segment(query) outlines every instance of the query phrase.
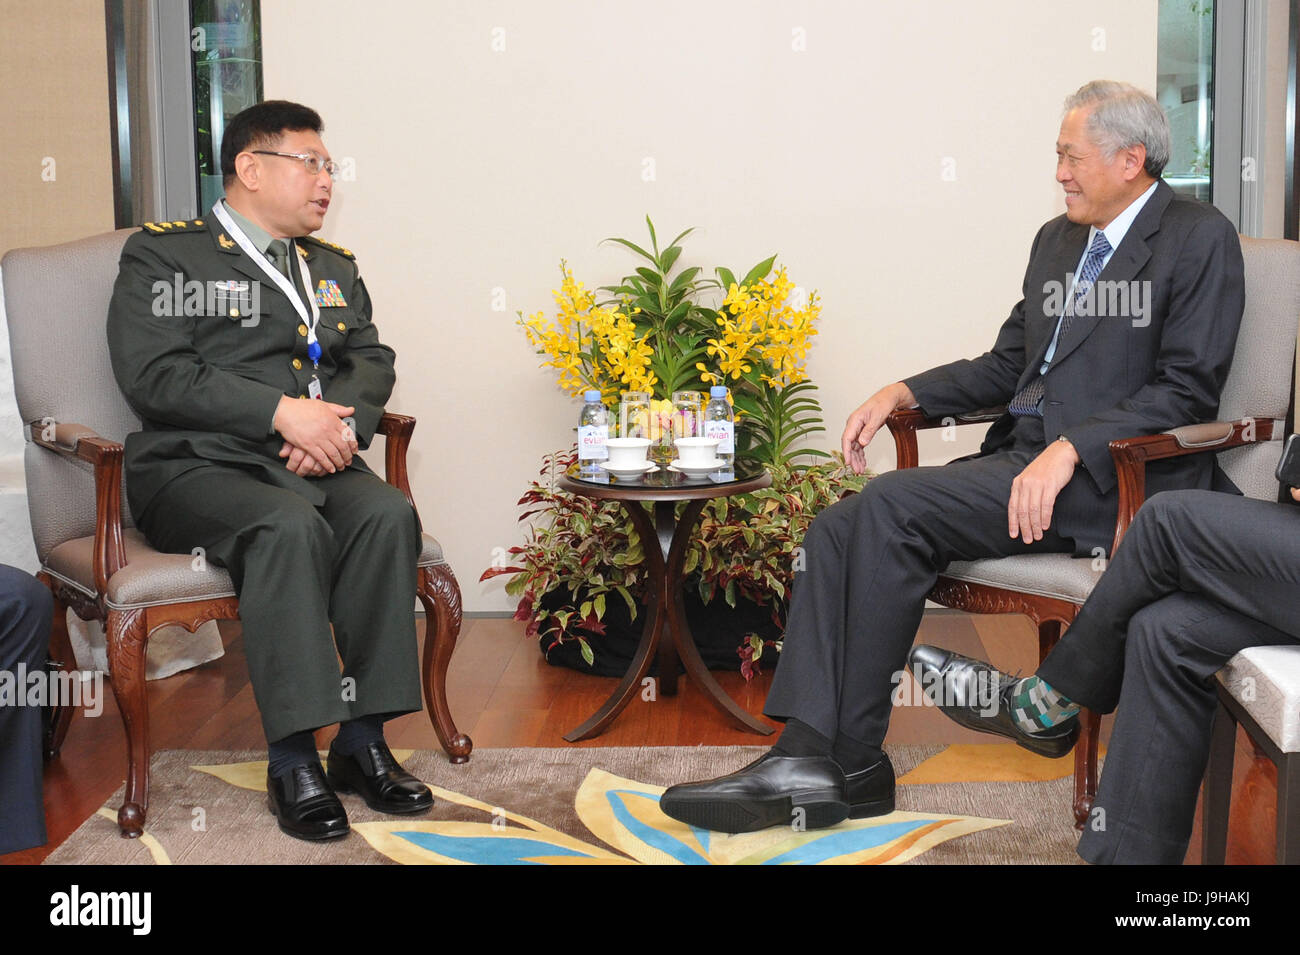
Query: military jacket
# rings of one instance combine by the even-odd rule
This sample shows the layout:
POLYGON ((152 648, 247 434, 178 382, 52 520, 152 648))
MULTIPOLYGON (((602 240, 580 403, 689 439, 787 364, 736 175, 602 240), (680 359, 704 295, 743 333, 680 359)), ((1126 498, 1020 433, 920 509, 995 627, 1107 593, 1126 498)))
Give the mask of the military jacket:
MULTIPOLYGON (((360 447, 368 447, 395 382, 395 352, 381 343, 371 319, 371 303, 351 251, 311 237, 297 239, 301 263, 306 263, 320 316, 316 331, 322 351, 317 369, 308 357, 308 327, 283 290, 231 238, 217 218, 210 216, 187 222, 149 223, 126 241, 108 313, 107 332, 113 371, 123 392, 142 420, 142 431, 129 435, 124 448, 128 504, 138 518, 164 484, 190 469, 216 463, 253 470, 269 482, 297 492, 319 507, 324 497, 309 479, 292 474, 278 454, 284 440, 271 429, 276 408, 281 396, 306 397, 314 374, 327 401, 355 407, 354 428, 360 447)), ((358 455, 351 466, 368 470, 358 455)))

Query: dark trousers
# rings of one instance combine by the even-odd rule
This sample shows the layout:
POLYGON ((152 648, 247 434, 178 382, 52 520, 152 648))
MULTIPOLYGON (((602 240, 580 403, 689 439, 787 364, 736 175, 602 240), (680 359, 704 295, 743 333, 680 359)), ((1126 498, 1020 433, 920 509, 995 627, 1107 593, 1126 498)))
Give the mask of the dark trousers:
POLYGON ((1008 451, 934 467, 887 472, 870 481, 862 492, 830 506, 813 520, 803 542, 804 569, 796 573, 781 660, 765 705, 765 714, 777 720, 798 719, 832 740, 839 734, 876 747, 884 741, 891 709, 890 695, 919 627, 926 596, 948 562, 1038 552, 1074 552, 1074 542, 1049 529, 1042 540, 1029 545, 1009 537, 1007 511, 1012 481, 1042 449, 1041 420, 1026 420, 1015 445, 1008 451))
POLYGON ((1199 785, 1205 770, 1216 697, 1212 676, 1239 650, 1258 645, 1300 644, 1300 508, 1206 491, 1187 490, 1158 494, 1145 503, 1097 586, 1064 636, 1037 673, 1066 696, 1103 713, 1119 708, 1092 814, 1078 846, 1079 855, 1093 863, 1182 863, 1192 827, 1199 785))
MULTIPOLYGON (((40 706, 25 706, 27 685, 15 685, 16 705, 0 705, 0 855, 44 844, 46 836, 42 791, 42 712, 40 706)), ((0 670, 17 677, 21 663, 28 673, 44 673, 49 643, 53 604, 50 592, 33 577, 14 568, 0 565, 0 670)))
POLYGON ((156 549, 185 554, 202 547, 204 558, 228 569, 237 591, 250 678, 268 741, 276 741, 293 733, 372 714, 396 715, 421 708, 414 614, 420 533, 415 513, 401 493, 371 473, 350 469, 313 480, 327 498, 319 509, 291 491, 265 484, 248 471, 211 465, 191 471, 166 484, 141 517, 140 526, 156 549))

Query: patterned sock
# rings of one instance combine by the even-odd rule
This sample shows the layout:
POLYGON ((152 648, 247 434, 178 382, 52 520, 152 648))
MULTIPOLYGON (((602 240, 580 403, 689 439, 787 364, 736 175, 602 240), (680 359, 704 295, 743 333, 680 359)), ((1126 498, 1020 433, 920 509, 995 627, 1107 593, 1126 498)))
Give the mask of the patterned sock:
POLYGON ((1076 716, 1082 708, 1055 690, 1035 674, 1017 681, 1012 692, 1013 717, 1022 730, 1030 734, 1043 732, 1059 725, 1076 716))

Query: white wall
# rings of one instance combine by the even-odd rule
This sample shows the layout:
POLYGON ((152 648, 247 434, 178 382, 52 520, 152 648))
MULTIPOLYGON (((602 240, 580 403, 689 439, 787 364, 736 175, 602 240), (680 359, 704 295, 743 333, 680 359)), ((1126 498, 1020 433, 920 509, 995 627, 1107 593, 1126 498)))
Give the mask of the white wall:
MULTIPOLYGON (((520 541, 515 503, 546 450, 568 444, 578 405, 561 395, 514 323, 516 310, 548 308, 562 256, 589 285, 607 284, 634 265, 618 247, 597 245, 606 235, 639 236, 647 212, 665 234, 696 225, 683 262, 744 268, 777 251, 797 282, 820 290, 826 305, 809 369, 820 386, 833 446, 845 416, 878 385, 935 364, 985 351, 1017 297, 1033 232, 1064 207, 1052 175, 1062 97, 1090 79, 1104 77, 1153 86, 1156 60, 1156 2, 1100 0, 1088 5, 1040 0, 791 3, 768 0, 394 2, 279 0, 262 5, 266 96, 302 100, 322 110, 333 157, 354 160, 356 181, 340 182, 323 235, 356 251, 383 336, 399 353, 399 383, 391 408, 420 418, 412 458, 414 491, 426 525, 443 542, 472 611, 508 608, 499 584, 476 583, 494 548, 520 541), (507 311, 491 309, 496 287, 505 288, 507 311), (655 180, 642 179, 645 159, 654 160, 655 180)), ((975 448, 977 435, 947 445, 927 434, 922 463, 937 463, 975 448)), ((893 444, 884 436, 869 451, 877 470, 893 467, 893 444)))

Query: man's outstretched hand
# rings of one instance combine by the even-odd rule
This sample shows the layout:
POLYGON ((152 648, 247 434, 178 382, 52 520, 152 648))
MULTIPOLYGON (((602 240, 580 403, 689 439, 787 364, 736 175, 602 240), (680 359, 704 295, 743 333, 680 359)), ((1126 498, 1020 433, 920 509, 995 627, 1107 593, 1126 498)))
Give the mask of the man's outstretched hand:
POLYGON ((286 467, 302 476, 316 476, 326 473, 334 473, 349 465, 358 448, 352 429, 342 420, 353 415, 355 408, 313 399, 296 399, 285 396, 279 400, 272 427, 286 440, 279 456, 287 458, 286 467))
POLYGON ((844 457, 856 474, 863 474, 866 468, 864 450, 869 444, 890 413, 896 410, 911 408, 916 404, 915 398, 906 384, 898 382, 880 389, 849 416, 842 437, 842 449, 844 457))
POLYGON ((1067 441, 1058 440, 1050 443, 1013 481, 1008 507, 1009 534, 1011 538, 1021 537, 1026 544, 1043 539, 1043 530, 1049 529, 1056 497, 1072 477, 1080 459, 1073 445, 1067 441))

